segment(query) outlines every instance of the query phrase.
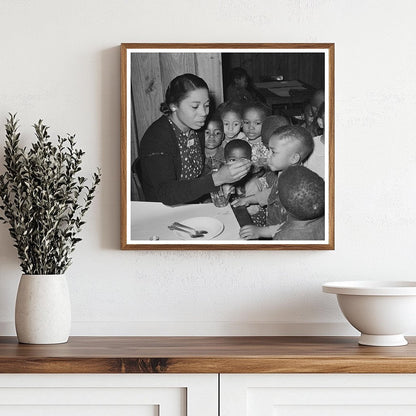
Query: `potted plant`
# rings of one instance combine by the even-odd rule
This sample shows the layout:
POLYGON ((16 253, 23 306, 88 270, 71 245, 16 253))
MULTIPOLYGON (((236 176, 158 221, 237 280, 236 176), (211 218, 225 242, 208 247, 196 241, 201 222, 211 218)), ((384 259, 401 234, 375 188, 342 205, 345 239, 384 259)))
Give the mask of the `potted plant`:
POLYGON ((49 139, 48 128, 41 120, 34 125, 36 140, 28 150, 20 145, 20 137, 16 115, 9 114, 6 124, 5 161, 5 173, 0 175, 0 195, 2 202, 0 206, 0 219, 9 224, 10 235, 14 241, 23 274, 20 280, 16 301, 15 322, 19 342, 38 344, 62 343, 68 340, 71 321, 70 303, 65 273, 71 262, 71 255, 76 245, 81 239, 77 237, 84 223, 83 218, 91 204, 101 177, 100 168, 94 173, 89 186, 85 177, 80 175, 83 151, 76 148, 75 136, 58 137, 56 146, 49 139))

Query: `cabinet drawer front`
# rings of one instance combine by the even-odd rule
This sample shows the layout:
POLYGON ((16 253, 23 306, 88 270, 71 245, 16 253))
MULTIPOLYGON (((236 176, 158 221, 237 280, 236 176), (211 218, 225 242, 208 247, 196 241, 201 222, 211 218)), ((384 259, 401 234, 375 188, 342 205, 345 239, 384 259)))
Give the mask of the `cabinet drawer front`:
POLYGON ((221 393, 220 398, 221 416, 334 416, 345 416, 353 414, 362 415, 404 416, 416 414, 416 375, 376 374, 372 375, 352 374, 290 374, 280 375, 222 374, 220 378, 221 393))
POLYGON ((112 416, 189 416, 193 415, 210 416, 218 416, 218 376, 214 374, 199 375, 171 374, 124 374, 120 375, 70 374, 53 375, 47 374, 9 374, 0 376, 0 416, 73 416, 93 416, 97 415, 112 416))

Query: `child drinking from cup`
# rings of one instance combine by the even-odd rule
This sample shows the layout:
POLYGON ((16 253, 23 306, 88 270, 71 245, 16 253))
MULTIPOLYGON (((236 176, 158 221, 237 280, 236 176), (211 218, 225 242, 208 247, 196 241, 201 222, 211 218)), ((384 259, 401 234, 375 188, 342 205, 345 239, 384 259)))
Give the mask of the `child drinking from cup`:
POLYGON ((226 164, 231 164, 237 161, 242 159, 251 160, 252 154, 252 149, 248 142, 244 140, 240 139, 236 139, 226 144, 224 148, 224 156, 226 164))
MULTIPOLYGON (((267 169, 267 153, 266 157, 257 161, 257 172, 250 180, 246 181, 245 188, 245 195, 252 195, 265 190, 270 187, 273 182, 275 175, 275 173, 267 169)), ((270 138, 274 131, 278 128, 289 124, 289 121, 285 117, 277 115, 273 115, 265 118, 261 130, 261 140, 268 152, 270 138)), ((266 208, 261 206, 258 204, 252 204, 247 209, 253 223, 258 226, 266 226, 266 208)))
MULTIPOLYGON (((269 142, 270 138, 276 129, 280 127, 290 125, 289 121, 284 117, 279 115, 273 115, 265 118, 264 122, 262 123, 261 134, 261 140, 264 146, 267 150, 266 157, 261 162, 262 165, 267 165, 267 161, 269 150, 269 142)), ((246 193, 249 195, 257 192, 269 187, 268 180, 269 172, 262 176, 258 176, 247 182, 246 189, 246 193)), ((276 175, 272 174, 271 176, 273 177, 276 175)))
MULTIPOLYGON (((225 164, 230 165, 240 161, 251 159, 251 147, 246 141, 239 139, 234 139, 225 146, 223 155, 225 160, 225 164)), ((244 178, 233 184, 224 184, 216 191, 211 193, 211 199, 215 206, 220 207, 226 206, 231 195, 235 191, 240 195, 245 191, 241 191, 244 187, 244 178)))
MULTIPOLYGON (((252 154, 252 150, 250 146, 247 141, 239 139, 235 139, 225 145, 224 152, 225 163, 230 165, 238 161, 243 160, 251 160, 252 154)), ((245 178, 234 184, 234 186, 228 185, 223 185, 226 189, 230 195, 235 189, 236 195, 240 196, 244 195, 244 190, 245 178)))
POLYGON ((267 213, 266 226, 262 227, 251 225, 242 227, 240 231, 240 236, 245 239, 272 238, 287 217, 286 209, 282 205, 279 198, 278 183, 279 173, 292 166, 299 165, 304 162, 313 150, 313 140, 311 134, 304 128, 296 126, 283 126, 275 130, 270 138, 269 145, 270 151, 268 159, 268 165, 271 171, 275 173, 274 179, 270 180, 271 187, 255 194, 247 196, 238 200, 234 201, 233 205, 236 206, 258 204, 262 206, 267 206, 267 213))
POLYGON ((261 133, 261 139, 264 146, 269 150, 269 142, 270 138, 276 129, 280 127, 290 125, 289 121, 286 117, 279 115, 271 115, 266 117, 262 124, 261 133))

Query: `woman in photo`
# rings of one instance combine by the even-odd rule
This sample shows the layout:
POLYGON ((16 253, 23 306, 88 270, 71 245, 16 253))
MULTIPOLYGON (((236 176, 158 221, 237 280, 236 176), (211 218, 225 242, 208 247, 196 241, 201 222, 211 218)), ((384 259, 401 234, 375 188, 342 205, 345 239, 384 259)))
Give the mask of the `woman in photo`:
POLYGON ((218 171, 208 174, 203 174, 204 160, 204 136, 201 131, 205 124, 209 111, 209 102, 208 87, 204 80, 193 74, 184 74, 175 78, 170 82, 165 95, 165 99, 160 108, 163 115, 150 126, 145 133, 140 143, 140 177, 146 200, 162 202, 167 205, 173 205, 197 202, 205 195, 216 190, 218 186, 227 183, 233 183, 243 178, 248 172, 250 168, 250 161, 241 161, 232 165, 224 165, 218 171))

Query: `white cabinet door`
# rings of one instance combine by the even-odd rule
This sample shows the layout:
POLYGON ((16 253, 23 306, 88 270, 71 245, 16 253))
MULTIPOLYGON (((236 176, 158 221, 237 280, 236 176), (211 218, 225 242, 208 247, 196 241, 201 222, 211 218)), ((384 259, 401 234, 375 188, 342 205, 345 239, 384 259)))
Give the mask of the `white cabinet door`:
POLYGON ((250 375, 240 374, 230 375, 226 374, 220 376, 220 416, 348 416, 352 415, 363 416, 414 416, 416 412, 416 375, 373 374, 369 375, 353 374, 290 374, 250 375))
POLYGON ((197 374, 105 374, 101 375, 91 374, 61 374, 57 375, 41 374, 0 374, 0 416, 151 416, 218 416, 218 374, 201 375, 197 374))

